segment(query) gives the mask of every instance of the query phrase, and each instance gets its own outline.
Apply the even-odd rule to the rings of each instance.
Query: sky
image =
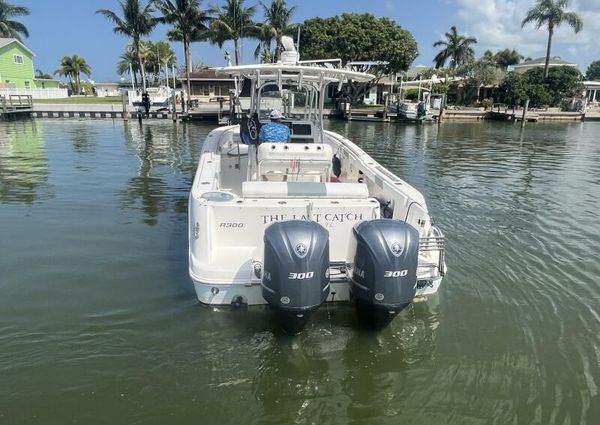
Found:
[[[516,49],[526,57],[536,58],[545,56],[547,32],[530,25],[522,29],[520,24],[528,9],[534,4],[534,0],[302,0],[288,0],[289,6],[297,6],[292,22],[300,22],[313,17],[328,17],[346,12],[371,13],[378,17],[387,16],[412,33],[418,43],[419,55],[413,65],[433,66],[433,59],[437,51],[432,45],[454,25],[464,34],[478,39],[475,49],[478,58],[487,49],[494,51],[505,48]],[[8,0],[11,4],[27,6],[32,14],[18,19],[28,27],[31,36],[23,42],[36,54],[34,66],[52,75],[63,56],[77,54],[84,57],[92,67],[92,79],[96,81],[118,81],[116,65],[129,40],[113,33],[113,24],[94,12],[101,8],[119,11],[118,0]],[[571,0],[571,9],[584,18],[584,30],[577,35],[567,26],[560,27],[554,36],[552,54],[578,64],[584,74],[590,62],[600,59],[600,0]],[[234,51],[232,46],[225,45],[223,49],[204,43],[194,43],[192,47],[193,61],[210,66],[222,66],[224,50]],[[243,63],[254,63],[252,54],[257,44],[256,40],[243,40]],[[158,26],[149,38],[155,41],[166,40],[167,26]],[[183,63],[182,43],[173,43],[179,63]],[[203,7],[214,3],[221,4],[223,0],[203,0]],[[248,5],[257,4],[259,0],[245,0]],[[262,20],[259,6],[256,21]]]

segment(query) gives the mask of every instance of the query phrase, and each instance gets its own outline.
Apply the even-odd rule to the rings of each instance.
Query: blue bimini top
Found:
[[[290,131],[288,127],[284,124],[272,122],[262,125],[259,132],[259,139],[261,142],[276,143],[285,143],[289,141],[290,137]]]

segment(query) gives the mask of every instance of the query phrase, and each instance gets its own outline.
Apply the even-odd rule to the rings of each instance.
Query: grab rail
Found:
[[[433,225],[430,232],[431,236],[420,238],[419,245],[419,251],[424,252],[439,251],[438,262],[438,268],[441,277],[445,276],[445,239],[443,234],[437,226]]]

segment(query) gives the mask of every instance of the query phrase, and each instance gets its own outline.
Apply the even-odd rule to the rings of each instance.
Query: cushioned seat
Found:
[[[286,182],[264,181],[247,181],[242,183],[242,197],[247,198],[324,198],[365,199],[369,197],[368,189],[366,184],[358,183],[328,183],[306,182]]]
[[[264,143],[259,146],[257,154],[258,172],[259,180],[278,181],[316,182],[329,180],[331,173],[332,148],[328,145],[320,144],[288,144]]]

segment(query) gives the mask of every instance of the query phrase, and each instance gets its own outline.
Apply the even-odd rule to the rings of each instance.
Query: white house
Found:
[[[524,73],[529,70],[539,67],[544,67],[546,58],[542,56],[541,58],[533,59],[523,62],[519,64],[508,67],[508,71],[514,71],[518,73]],[[573,67],[578,69],[578,64],[562,60],[558,55],[554,57],[550,58],[549,67],[566,66]]]

